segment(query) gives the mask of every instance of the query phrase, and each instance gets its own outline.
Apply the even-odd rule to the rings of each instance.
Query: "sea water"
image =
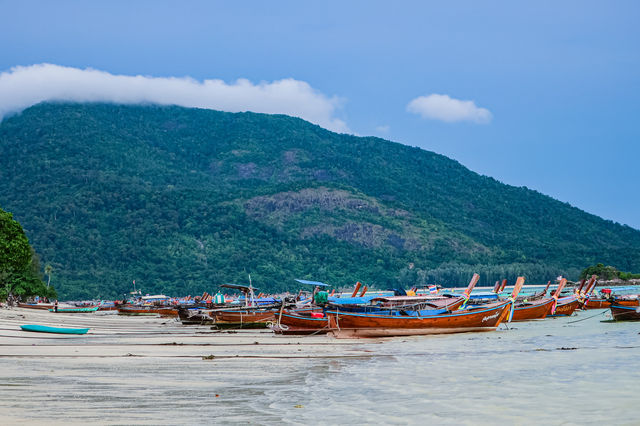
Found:
[[[47,352],[47,357],[19,356],[23,349],[0,347],[0,351],[12,353],[0,359],[0,424],[23,423],[178,424],[640,424],[640,322],[607,322],[607,310],[590,310],[570,317],[501,325],[496,332],[361,340],[337,340],[328,338],[286,338],[294,343],[278,346],[285,338],[261,333],[256,344],[238,352],[234,345],[171,347],[165,352],[141,349],[141,357],[109,352],[109,344],[95,356],[75,359],[69,351],[83,353],[83,348]],[[216,336],[201,336],[197,342],[215,342]],[[213,359],[201,359],[204,355],[216,353]]]

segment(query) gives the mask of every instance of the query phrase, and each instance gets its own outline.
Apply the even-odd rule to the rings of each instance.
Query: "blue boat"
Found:
[[[52,333],[63,334],[79,334],[77,335],[86,334],[89,330],[89,328],[71,328],[53,327],[41,325],[31,324],[26,325],[20,325],[21,329],[25,331],[38,332]]]

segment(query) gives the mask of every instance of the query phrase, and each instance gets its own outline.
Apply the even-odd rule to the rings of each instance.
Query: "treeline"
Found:
[[[598,264],[590,266],[586,268],[582,271],[580,275],[580,279],[587,278],[595,274],[600,280],[610,280],[619,279],[623,281],[627,281],[633,279],[640,279],[640,273],[623,272],[619,270],[613,266],[606,266],[602,263],[598,263]]]

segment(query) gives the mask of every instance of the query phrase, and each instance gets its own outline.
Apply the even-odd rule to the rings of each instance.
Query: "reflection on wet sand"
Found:
[[[581,312],[578,316],[510,325],[492,333],[363,340],[336,340],[326,336],[296,337],[276,336],[267,330],[241,330],[219,331],[201,326],[184,326],[174,319],[107,315],[56,314],[23,309],[0,310],[0,406],[4,424],[59,424],[66,423],[131,424],[206,424],[210,423],[307,424],[361,423],[442,424],[511,422],[523,424],[546,423],[623,423],[640,416],[633,390],[640,377],[640,346],[637,323],[602,323],[606,312]],[[37,324],[66,327],[90,327],[89,334],[79,336],[21,332],[20,324]],[[589,403],[574,405],[576,395],[589,395]]]

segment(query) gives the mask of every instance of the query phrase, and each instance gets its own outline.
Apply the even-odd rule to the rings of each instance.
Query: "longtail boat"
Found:
[[[584,287],[584,291],[582,291],[582,285],[576,291],[576,297],[580,300],[579,309],[587,309],[587,305],[592,296],[596,286],[597,282],[597,275],[592,275],[588,282]]]
[[[479,308],[471,308],[448,313],[439,313],[428,316],[410,316],[404,317],[396,315],[365,314],[334,311],[327,311],[331,332],[334,336],[340,338],[363,337],[376,337],[456,333],[476,331],[493,331],[509,314],[511,301],[504,302]]]
[[[55,307],[51,309],[49,309],[49,312],[64,313],[87,313],[94,312],[98,310],[98,306],[88,307],[60,307],[60,306],[56,309]]]
[[[556,302],[555,298],[545,298],[547,299],[536,300],[528,302],[521,302],[514,307],[514,311],[512,321],[524,321],[538,319],[543,319],[550,314]]]
[[[100,302],[98,305],[98,311],[117,311],[118,309],[118,303],[114,302]]]
[[[330,331],[329,317],[322,312],[306,310],[301,312],[291,311],[287,311],[277,314],[278,321],[269,327],[277,334],[294,335],[325,334]]]
[[[546,299],[547,297],[547,292],[551,284],[551,280],[550,282],[549,280],[545,288],[539,292],[533,294],[527,295],[519,295],[517,299],[515,300],[518,302],[531,302]]]
[[[347,298],[346,303],[336,303],[341,299],[336,299],[328,304],[327,310],[336,310],[340,312],[349,312],[386,315],[432,315],[456,310],[469,300],[469,296],[480,278],[478,274],[474,274],[468,286],[462,295],[451,295],[435,296],[431,295],[415,296],[399,296],[377,297],[366,300],[370,305],[358,304],[350,304],[353,298]],[[328,316],[316,309],[299,310],[299,309],[294,311],[285,311],[277,314],[277,322],[269,326],[277,334],[299,335],[312,334],[325,334],[331,330]],[[353,294],[356,294],[360,286],[359,281]]]
[[[122,305],[118,307],[118,315],[157,315],[173,317],[178,316],[178,312],[176,308],[168,307],[164,306],[140,305]]]
[[[86,334],[89,330],[89,328],[71,328],[53,327],[41,325],[31,324],[26,325],[20,325],[21,329],[25,331],[36,332],[40,332],[62,334]]]
[[[282,307],[282,302],[260,305],[256,301],[254,291],[258,290],[252,286],[250,276],[249,277],[250,282],[249,286],[232,284],[223,284],[219,286],[241,291],[244,295],[245,306],[231,309],[215,309],[207,311],[214,320],[214,327],[219,328],[266,328],[269,323],[275,321],[275,313]]]
[[[620,305],[613,303],[610,307],[611,312],[612,316],[615,321],[640,321],[640,306],[630,306]]]
[[[533,300],[533,301],[516,301],[511,321],[522,321],[538,319],[542,319],[554,313],[557,306],[558,296],[566,284],[567,280],[562,278],[553,296],[549,298]],[[545,289],[545,294],[550,284],[550,281]]]
[[[22,308],[33,309],[46,310],[50,309],[54,307],[54,304],[48,303],[18,303],[18,307]]]
[[[490,331],[495,330],[502,321],[509,319],[514,302],[524,283],[524,278],[519,277],[510,298],[505,301],[489,304],[474,308],[460,309],[452,312],[445,309],[426,311],[409,312],[401,310],[392,311],[386,314],[378,313],[363,313],[332,311],[327,311],[331,332],[337,338],[364,337],[378,337],[437,334]]]
[[[342,311],[361,312],[377,312],[382,308],[391,309],[391,308],[415,311],[420,310],[445,309],[452,311],[457,309],[466,304],[470,297],[472,291],[481,276],[474,274],[463,294],[428,295],[414,296],[397,296],[375,297],[367,300],[371,305],[366,305],[361,303],[353,304],[338,303],[339,299],[335,299],[329,303],[329,309],[338,309]]]
[[[219,327],[259,328],[266,328],[268,323],[275,321],[275,315],[278,311],[274,309],[268,310],[248,310],[222,311],[212,312],[215,320],[214,324]]]

